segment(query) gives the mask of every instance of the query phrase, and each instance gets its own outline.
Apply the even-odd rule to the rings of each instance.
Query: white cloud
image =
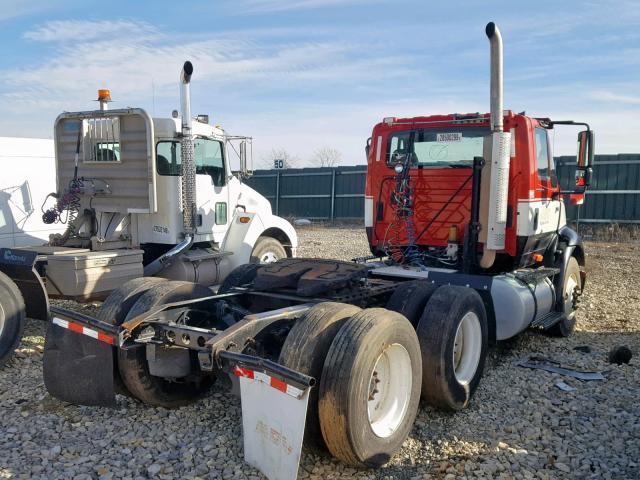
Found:
[[[371,0],[281,0],[243,0],[234,2],[234,5],[243,12],[256,13],[279,12],[293,10],[302,10],[322,8],[335,7],[354,5],[367,3],[371,3]]]
[[[8,0],[0,0],[0,22],[48,10],[53,7],[50,0],[20,0],[19,2]]]
[[[26,39],[43,42],[86,42],[90,40],[108,40],[123,36],[130,38],[150,38],[157,35],[158,33],[155,27],[145,22],[137,22],[124,20],[110,21],[82,21],[66,20],[64,21],[51,21],[33,30],[28,31],[23,35]]]
[[[621,103],[624,105],[640,105],[640,96],[623,94],[618,93],[607,90],[597,90],[589,92],[588,97],[594,100],[604,102]]]

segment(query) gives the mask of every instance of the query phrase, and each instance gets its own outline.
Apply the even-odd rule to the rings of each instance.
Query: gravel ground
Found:
[[[456,414],[443,413],[422,405],[413,431],[400,452],[382,470],[358,470],[344,466],[323,453],[304,450],[299,478],[376,478],[401,479],[426,478],[640,478],[640,373],[636,356],[629,365],[618,366],[607,363],[607,353],[614,345],[627,344],[636,355],[640,355],[640,293],[635,280],[640,277],[639,244],[587,244],[589,277],[579,316],[578,330],[570,339],[555,339],[530,331],[491,350],[487,371],[469,408]],[[16,359],[0,373],[0,478],[257,478],[262,476],[243,462],[240,401],[217,387],[209,397],[192,406],[174,410],[150,408],[120,396],[117,410],[79,407],[62,403],[48,396],[42,381],[43,324],[31,322]],[[347,259],[368,254],[362,228],[308,228],[300,230],[300,256],[322,256]],[[535,354],[552,358],[566,366],[605,372],[606,381],[585,382],[516,366],[516,361]],[[576,389],[565,393],[554,385],[561,379]],[[573,349],[582,344],[592,347],[588,354]],[[83,311],[94,311],[96,306],[82,306]]]

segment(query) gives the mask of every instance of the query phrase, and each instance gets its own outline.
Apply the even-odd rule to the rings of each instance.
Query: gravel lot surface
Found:
[[[537,332],[528,332],[491,350],[487,371],[468,410],[454,414],[443,413],[422,405],[415,427],[400,453],[383,469],[359,470],[344,466],[321,452],[304,450],[299,478],[386,478],[390,479],[451,478],[640,478],[640,333],[639,244],[587,244],[589,277],[579,313],[578,331],[569,339],[553,339]],[[43,324],[31,321],[16,359],[0,373],[0,478],[245,478],[263,478],[243,462],[240,401],[216,386],[211,396],[192,406],[170,411],[147,407],[125,397],[119,397],[117,410],[66,405],[48,396],[42,381]],[[300,230],[300,255],[349,259],[369,253],[362,228],[308,228]],[[517,361],[532,355],[544,355],[572,368],[603,371],[606,380],[586,382],[516,366]],[[615,366],[606,361],[609,350],[615,345],[628,345],[636,355],[629,365]],[[554,386],[561,379],[576,389],[567,393]],[[590,354],[573,349],[584,345],[591,347]],[[96,306],[74,306],[90,313]]]

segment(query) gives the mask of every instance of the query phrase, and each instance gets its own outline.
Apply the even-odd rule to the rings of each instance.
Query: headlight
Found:
[[[394,169],[397,174],[401,174],[403,172],[404,168],[403,164],[401,163],[397,163],[394,168]]]

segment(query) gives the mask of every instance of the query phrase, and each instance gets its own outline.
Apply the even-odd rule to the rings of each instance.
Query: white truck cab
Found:
[[[171,118],[151,118],[145,110],[137,108],[109,109],[110,91],[99,90],[100,110],[62,113],[56,120],[54,130],[56,170],[56,192],[46,206],[43,218],[44,224],[65,226],[64,233],[52,235],[47,246],[26,248],[36,254],[34,270],[39,276],[47,297],[83,300],[104,298],[112,290],[133,278],[152,276],[195,282],[208,286],[217,285],[237,266],[248,263],[265,263],[296,255],[297,233],[288,221],[272,214],[270,201],[241,181],[247,172],[247,148],[252,138],[228,135],[221,127],[209,125],[207,116],[191,116],[189,84],[193,67],[187,61],[181,75],[181,116],[175,110]],[[232,173],[230,159],[232,153],[240,159],[240,173]]]

